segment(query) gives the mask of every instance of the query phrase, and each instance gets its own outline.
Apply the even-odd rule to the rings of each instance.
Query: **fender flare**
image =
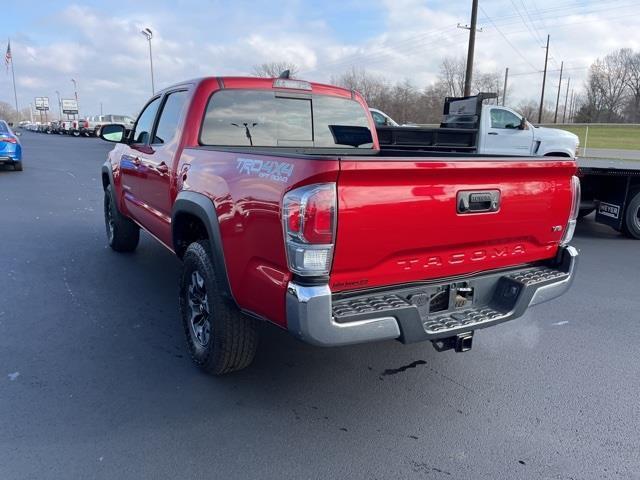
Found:
[[[190,191],[180,191],[174,203],[171,216],[173,226],[178,215],[182,213],[187,213],[196,217],[203,223],[207,231],[212,250],[212,260],[214,265],[217,283],[220,292],[237,306],[237,303],[232,293],[228,276],[222,245],[222,241],[218,217],[212,200],[203,194]],[[172,227],[172,241],[175,249],[177,244],[176,233]]]
[[[126,216],[125,210],[122,199],[116,190],[116,186],[113,175],[112,166],[108,159],[103,165],[101,169],[101,181],[104,191],[110,185],[112,188],[117,209],[118,209],[120,213]],[[106,185],[102,177],[105,173],[108,178],[108,182]]]
[[[110,162],[108,160],[102,165],[101,172],[103,174],[107,174],[109,181],[109,185],[113,186],[114,188],[114,183],[113,174]],[[103,189],[106,189],[106,185],[103,184]],[[101,178],[102,180],[102,176],[101,174]]]

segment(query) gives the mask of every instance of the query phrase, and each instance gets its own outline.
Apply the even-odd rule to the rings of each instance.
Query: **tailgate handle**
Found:
[[[500,190],[488,190],[486,191],[460,191],[457,195],[457,212],[461,214],[488,212],[495,212],[499,210],[500,204]]]

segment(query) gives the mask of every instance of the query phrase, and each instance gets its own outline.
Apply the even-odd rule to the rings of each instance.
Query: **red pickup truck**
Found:
[[[206,78],[185,82],[160,91],[146,104],[128,136],[121,125],[104,125],[100,137],[116,143],[102,169],[106,229],[110,246],[121,253],[136,249],[141,227],[183,260],[179,291],[180,312],[190,352],[196,364],[214,375],[245,368],[252,361],[257,345],[256,320],[269,321],[312,345],[334,346],[393,339],[406,343],[430,340],[438,350],[468,351],[475,330],[520,317],[528,307],[562,295],[572,284],[578,253],[571,245],[580,195],[575,163],[573,159],[484,156],[472,154],[410,152],[380,149],[374,123],[364,99],[355,91],[292,79],[285,77],[272,79],[231,77]]]

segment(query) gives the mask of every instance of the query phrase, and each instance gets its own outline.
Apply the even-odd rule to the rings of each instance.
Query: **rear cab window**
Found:
[[[355,100],[325,95],[299,94],[275,90],[229,90],[216,91],[210,98],[202,125],[200,143],[206,146],[251,147],[290,147],[361,150],[370,153],[373,145],[368,117],[362,105]]]

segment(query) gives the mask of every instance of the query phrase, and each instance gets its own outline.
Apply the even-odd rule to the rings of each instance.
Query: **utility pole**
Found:
[[[544,98],[546,79],[548,59],[550,34],[547,37],[546,49],[544,69],[542,88],[538,119],[538,124],[542,123],[542,116],[544,104]]]
[[[148,28],[144,28],[140,33],[144,35],[147,40],[149,44],[150,69],[151,73],[151,77],[152,95],[155,93],[154,78],[153,64],[152,51],[151,40],[153,37],[153,32]]]
[[[103,104],[104,103],[100,102],[100,114],[102,117],[103,113]]]
[[[508,77],[509,69],[508,66],[505,70],[505,75],[504,79],[503,92],[502,105],[505,106],[506,97],[507,89]]]
[[[561,64],[559,81],[558,88],[556,104],[555,111],[554,120],[554,124],[557,123],[558,110],[559,106],[559,100],[560,96],[562,79],[563,69],[563,62],[562,60]]]
[[[574,121],[574,113],[575,115],[574,109],[575,105],[574,104],[575,100],[574,93],[574,89],[572,89],[571,92],[570,108],[570,112],[569,119],[570,123],[573,123]]]
[[[469,32],[469,37],[467,58],[466,67],[464,91],[464,96],[469,96],[471,91],[475,44],[477,21],[478,0],[472,0],[472,4],[471,23],[469,27],[462,27],[464,28],[468,28]]]
[[[567,110],[567,105],[569,90],[570,82],[571,78],[569,77],[568,76],[566,91],[564,106],[563,117],[562,123],[564,124],[565,122]]]

